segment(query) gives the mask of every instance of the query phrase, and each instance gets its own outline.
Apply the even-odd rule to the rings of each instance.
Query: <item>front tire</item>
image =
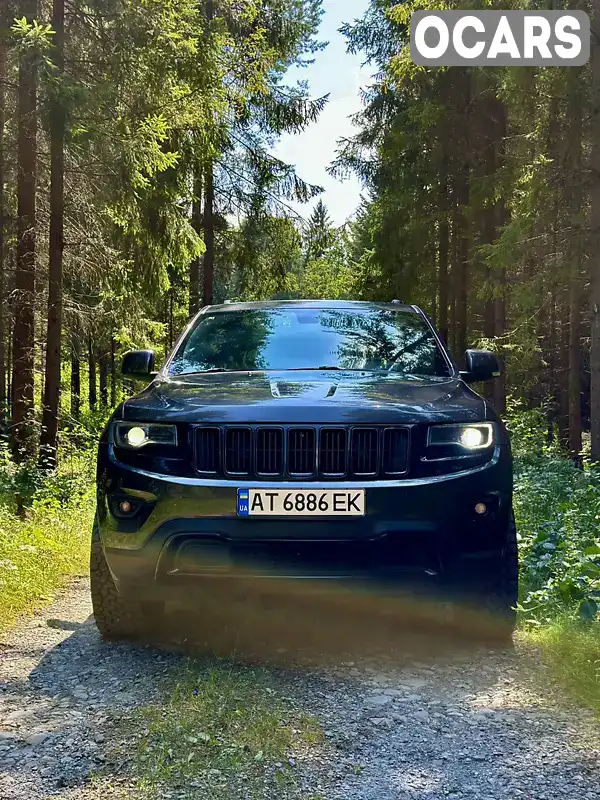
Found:
[[[474,616],[469,619],[475,635],[475,628],[487,639],[505,644],[510,644],[516,625],[517,616],[515,608],[518,601],[519,579],[519,568],[517,534],[514,515],[511,509],[507,522],[501,550],[483,561],[457,556],[447,574],[451,593],[455,601],[473,611]]]
[[[145,638],[148,628],[147,623],[148,619],[142,604],[128,598],[126,599],[119,593],[107,563],[100,537],[98,524],[95,520],[92,535],[90,561],[90,583],[92,604],[96,625],[103,639],[108,640],[137,640]]]
[[[504,546],[500,555],[492,567],[491,582],[491,591],[488,602],[488,606],[493,615],[497,618],[507,638],[512,636],[516,626],[517,615],[515,608],[518,601],[519,585],[519,563],[516,525],[513,511],[511,510]]]

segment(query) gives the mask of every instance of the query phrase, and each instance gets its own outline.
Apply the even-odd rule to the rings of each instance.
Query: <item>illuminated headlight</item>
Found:
[[[144,428],[138,427],[133,427],[126,432],[125,437],[127,444],[133,447],[139,447],[146,443],[148,438],[147,432]]]
[[[492,423],[486,422],[485,423],[440,425],[430,426],[428,434],[428,445],[433,447],[456,446],[469,451],[486,449],[494,445],[494,427]]]
[[[122,447],[130,449],[138,449],[148,444],[177,446],[177,429],[175,425],[169,425],[157,423],[136,423],[116,422],[114,429],[114,435],[115,443],[118,447]]]

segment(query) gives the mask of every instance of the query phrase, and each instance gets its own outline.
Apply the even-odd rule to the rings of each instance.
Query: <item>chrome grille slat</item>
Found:
[[[378,449],[378,443],[379,433],[377,428],[356,428],[352,430],[351,459],[351,469],[353,473],[358,476],[373,476],[377,474],[379,466]]]
[[[383,470],[386,475],[401,475],[406,473],[408,468],[408,430],[400,428],[386,428],[383,433]]]
[[[252,444],[253,432],[251,428],[241,427],[231,427],[226,429],[225,440],[225,470],[228,474],[237,475],[250,475],[252,468]]]
[[[256,458],[256,470],[257,474],[267,476],[280,476],[283,472],[283,430],[278,428],[259,428],[257,432],[255,460]]]
[[[194,426],[195,469],[200,475],[227,475],[233,480],[237,477],[283,478],[328,479],[343,478],[373,480],[380,478],[407,475],[409,471],[410,430],[408,426],[353,426],[333,425],[311,426],[262,424],[264,425]]]
[[[347,465],[346,461],[347,453],[347,431],[343,428],[323,428],[320,433],[319,466],[319,474],[330,477],[346,475]]]
[[[310,428],[290,428],[288,432],[288,463],[287,468],[290,475],[298,477],[303,476],[312,476],[316,470],[316,433],[314,429]]]
[[[197,430],[196,445],[196,471],[206,474],[218,474],[220,467],[220,430],[217,428],[201,428]]]

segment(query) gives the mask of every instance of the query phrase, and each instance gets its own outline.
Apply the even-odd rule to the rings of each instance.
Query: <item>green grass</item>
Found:
[[[590,708],[600,718],[600,627],[599,623],[584,626],[568,616],[564,616],[540,627],[526,629],[519,634],[525,644],[536,648],[546,669],[544,679],[548,679],[563,691],[566,697],[579,705]]]
[[[6,508],[0,508],[0,631],[12,625],[23,613],[29,613],[51,600],[54,594],[71,576],[87,574],[89,557],[89,542],[93,513],[93,495],[82,496],[79,505],[62,507],[55,503],[38,505],[24,521],[17,518]]]
[[[88,573],[90,533],[95,506],[89,456],[70,455],[64,459],[59,472],[44,476],[31,469],[14,467],[4,457],[0,466],[0,631],[6,630],[24,614],[30,613],[51,601],[56,592],[74,576]],[[29,499],[24,517],[17,516],[14,497],[18,491]]]
[[[131,757],[131,738],[135,740],[131,769],[138,788],[147,797],[161,797],[164,787],[189,792],[189,796],[218,800],[267,797],[285,798],[297,786],[295,758],[325,745],[317,720],[297,710],[290,699],[285,699],[268,671],[231,665],[205,665],[190,661],[184,670],[179,669],[166,685],[164,702],[139,710],[127,724],[131,730],[125,755]],[[115,760],[120,760],[121,754],[115,753]]]

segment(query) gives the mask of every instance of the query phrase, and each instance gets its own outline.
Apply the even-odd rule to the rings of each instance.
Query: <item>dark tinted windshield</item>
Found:
[[[290,307],[208,313],[200,317],[197,324],[179,347],[169,368],[170,375],[180,375],[212,370],[252,371],[332,368],[371,371],[384,370],[416,375],[445,376],[449,374],[448,366],[428,326],[419,315],[413,312],[371,308],[356,310]]]

